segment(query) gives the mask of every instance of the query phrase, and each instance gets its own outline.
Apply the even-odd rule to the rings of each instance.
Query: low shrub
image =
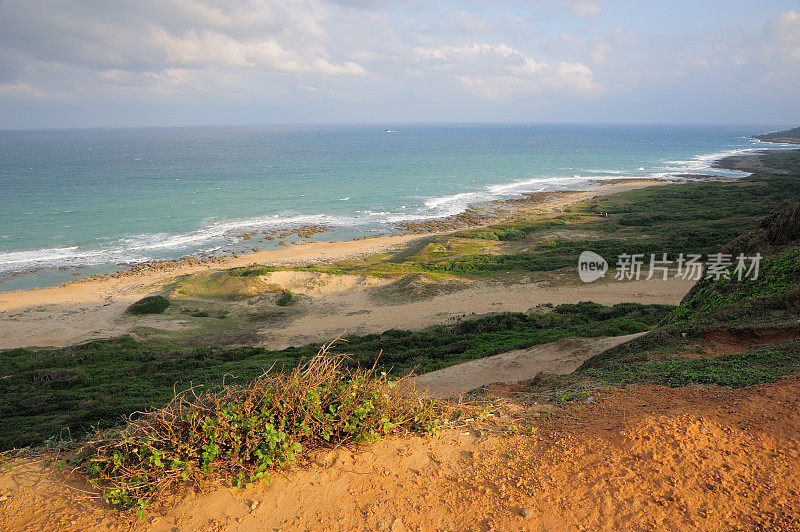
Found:
[[[289,306],[293,304],[296,300],[293,294],[288,290],[283,290],[275,303],[279,306]]]
[[[128,307],[127,312],[134,315],[157,314],[163,313],[170,305],[170,301],[164,296],[156,295],[158,296],[147,296],[135,302]]]
[[[781,376],[800,371],[800,341],[792,340],[781,344],[756,347],[742,353],[694,358],[680,356],[636,362],[624,361],[617,363],[610,363],[602,367],[586,369],[583,374],[612,385],[618,386],[636,383],[641,384],[656,384],[674,387],[698,384],[724,386],[736,388],[769,382]]]
[[[507,229],[504,233],[500,238],[502,240],[518,240],[523,238],[527,235],[523,230],[512,228],[511,229]]]
[[[262,265],[251,265],[253,266],[234,269],[230,271],[231,276],[247,277],[260,276],[268,275],[270,273],[276,271],[276,268],[270,266]]]
[[[324,346],[315,358],[289,372],[265,374],[244,386],[229,386],[196,396],[191,389],[176,396],[168,406],[129,423],[125,428],[99,434],[77,452],[75,462],[113,507],[120,509],[136,508],[141,517],[146,507],[165,490],[181,484],[199,486],[211,477],[227,476],[237,487],[248,487],[258,480],[269,480],[269,472],[296,461],[299,455],[312,449],[335,444],[369,442],[400,429],[434,434],[438,426],[434,402],[419,395],[402,379],[393,380],[375,370],[348,369],[342,364],[344,356],[331,356]]]

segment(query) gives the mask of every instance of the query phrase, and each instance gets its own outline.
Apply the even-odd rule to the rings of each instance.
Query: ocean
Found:
[[[773,126],[513,125],[389,125],[383,126],[321,126],[249,128],[52,130],[48,131],[0,131],[0,292],[73,281],[78,270],[84,276],[118,270],[130,263],[214,254],[237,249],[277,247],[277,241],[253,243],[237,238],[245,232],[283,229],[312,224],[331,226],[331,230],[314,235],[311,240],[340,240],[393,232],[399,222],[443,217],[461,212],[469,205],[539,191],[586,188],[603,179],[661,177],[698,172],[737,176],[741,173],[710,169],[711,162],[723,156],[779,146],[761,143],[745,136],[777,129]]]

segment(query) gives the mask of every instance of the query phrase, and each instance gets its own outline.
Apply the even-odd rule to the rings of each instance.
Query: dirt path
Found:
[[[272,484],[239,491],[219,484],[206,493],[177,496],[164,513],[153,513],[144,521],[126,521],[96,502],[78,500],[59,473],[38,464],[16,464],[10,472],[0,473],[0,522],[9,530],[289,530],[798,530],[800,524],[800,376],[794,375],[769,384],[737,390],[699,386],[676,389],[652,386],[605,393],[592,404],[576,404],[559,416],[538,416],[531,410],[520,412],[519,435],[503,436],[501,432],[449,429],[436,438],[394,437],[356,451],[344,447],[322,453],[310,463],[274,477]]]
[[[625,336],[602,338],[566,338],[559,341],[482,358],[421,375],[415,379],[416,386],[434,397],[453,397],[488,384],[497,383],[512,384],[534,378],[539,373],[567,374],[572,372],[592,356],[646,333],[637,333]]]
[[[679,304],[694,282],[674,278],[666,281],[661,280],[570,284],[557,287],[530,282],[511,284],[491,283],[481,284],[457,292],[432,296],[422,300],[390,305],[378,304],[363,290],[327,295],[319,300],[319,306],[310,308],[307,313],[277,328],[266,328],[263,332],[270,335],[262,344],[273,349],[332,339],[344,334],[364,334],[381,332],[388,329],[419,329],[435,324],[445,323],[452,318],[496,312],[526,312],[537,305],[573,303],[591,301],[606,305],[634,301],[644,304]]]
[[[255,263],[281,265],[334,261],[380,253],[430,238],[431,234],[405,234],[341,242],[312,242],[225,258],[215,263],[186,263],[155,265],[133,275],[80,282],[38,290],[0,293],[0,349],[33,346],[65,346],[89,340],[127,334],[137,323],[124,317],[124,311],[130,303],[148,294],[155,293],[178,276],[245,266]],[[565,293],[548,299],[549,289],[519,285],[509,288],[480,288],[442,299],[435,298],[409,305],[380,306],[369,301],[363,290],[338,296],[326,294],[306,317],[276,331],[267,331],[263,345],[273,348],[332,339],[343,333],[376,332],[395,327],[417,328],[441,322],[452,316],[473,312],[482,314],[498,310],[526,310],[540,303],[578,302],[580,297],[603,303],[607,302],[634,301],[677,303],[692,283],[679,281],[663,286],[658,283],[618,283],[616,288],[585,286],[572,296]],[[631,179],[618,182],[609,181],[595,189],[549,195],[546,200],[520,200],[507,207],[509,213],[519,211],[542,214],[561,211],[567,206],[590,198],[666,183],[647,179]],[[166,329],[183,326],[171,324]]]

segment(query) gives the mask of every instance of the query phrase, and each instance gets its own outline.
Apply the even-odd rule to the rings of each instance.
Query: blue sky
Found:
[[[0,128],[133,126],[236,125],[347,122],[592,122],[800,124],[800,1],[736,1],[551,0],[507,1],[278,0],[0,0]]]

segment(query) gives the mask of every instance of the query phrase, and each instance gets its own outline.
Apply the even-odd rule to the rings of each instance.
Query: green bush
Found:
[[[289,290],[283,290],[275,303],[279,306],[290,306],[297,300]]]
[[[127,312],[134,315],[157,314],[163,313],[170,305],[170,301],[164,296],[156,295],[158,296],[147,296],[135,302],[128,307]]]
[[[235,276],[244,277],[261,276],[266,275],[277,270],[273,267],[262,265],[253,265],[249,267],[239,268],[230,271],[230,275]]]
[[[433,402],[420,396],[402,381],[392,380],[374,370],[349,370],[341,366],[342,357],[329,356],[324,348],[311,361],[289,372],[263,376],[242,387],[227,386],[215,394],[207,392],[199,396],[186,392],[175,397],[169,406],[130,423],[124,429],[99,434],[78,451],[75,460],[109,504],[118,509],[137,508],[141,518],[152,499],[180,484],[200,485],[212,477],[227,476],[235,486],[245,488],[260,480],[269,480],[269,473],[295,461],[300,454],[325,446],[373,441],[400,429],[434,434],[438,426]]]
[[[501,240],[518,240],[523,238],[527,235],[523,230],[511,228],[506,230],[504,234],[501,236]]]
[[[146,411],[169,401],[176,387],[180,389],[191,384],[213,386],[224,378],[227,384],[244,385],[269,369],[292,368],[316,354],[320,344],[309,344],[275,351],[260,347],[239,346],[231,347],[207,346],[190,348],[142,343],[129,336],[55,349],[14,349],[0,352],[0,375],[11,376],[0,380],[0,419],[0,450],[38,444],[49,438],[61,435],[82,438],[92,427],[111,428],[131,412]],[[420,373],[511,350],[526,348],[572,336],[604,336],[644,331],[663,319],[674,307],[655,305],[621,304],[610,307],[585,302],[559,306],[546,313],[503,313],[469,319],[421,330],[390,330],[377,334],[347,336],[334,350],[348,352],[347,366],[376,367],[394,376],[403,376],[414,370]]]

